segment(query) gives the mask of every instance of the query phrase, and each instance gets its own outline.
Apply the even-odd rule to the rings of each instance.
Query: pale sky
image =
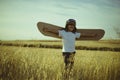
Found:
[[[103,39],[120,39],[120,0],[0,0],[0,40],[36,40],[51,39],[55,39],[53,38],[42,35],[38,30],[36,24],[40,21],[45,22],[57,25],[64,27],[65,25],[66,20],[72,18],[76,20],[77,22],[77,28],[88,29],[104,29],[106,33]]]

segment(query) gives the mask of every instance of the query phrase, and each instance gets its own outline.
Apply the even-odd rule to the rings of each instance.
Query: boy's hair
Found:
[[[77,29],[76,26],[76,21],[73,19],[69,19],[66,21],[65,30],[66,31],[68,31],[68,27],[67,29],[68,25],[73,25],[74,26],[74,30],[71,32],[75,33]]]

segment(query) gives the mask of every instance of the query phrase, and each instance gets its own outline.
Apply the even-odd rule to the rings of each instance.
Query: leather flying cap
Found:
[[[76,25],[76,21],[73,19],[68,19],[66,22],[66,24],[73,25],[75,26]]]

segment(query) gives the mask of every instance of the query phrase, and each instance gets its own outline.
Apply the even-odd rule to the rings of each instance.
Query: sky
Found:
[[[101,29],[105,30],[105,34],[103,38],[102,37],[103,40],[108,39],[120,39],[120,0],[0,0],[0,40],[45,40],[52,40],[56,38],[54,38],[42,35],[38,30],[36,24],[40,21],[49,23],[63,27],[65,26],[65,24],[66,20],[71,19],[71,18],[76,20],[77,24],[77,28],[82,29]]]

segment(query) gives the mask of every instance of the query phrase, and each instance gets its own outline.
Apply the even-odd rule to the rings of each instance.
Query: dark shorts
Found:
[[[77,52],[63,52],[63,56],[69,56],[76,53]]]
[[[69,63],[74,63],[74,60],[75,52],[63,52],[64,61],[67,65]]]

